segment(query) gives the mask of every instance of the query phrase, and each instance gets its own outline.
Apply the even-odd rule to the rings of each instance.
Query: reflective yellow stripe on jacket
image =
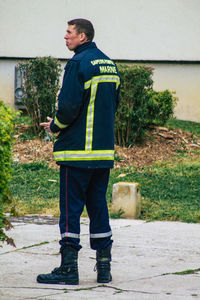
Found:
[[[84,89],[87,89],[91,87],[91,92],[90,99],[87,112],[86,129],[86,133],[85,150],[80,150],[60,151],[54,152],[54,157],[56,161],[87,161],[96,160],[114,160],[114,150],[92,150],[93,135],[94,117],[94,111],[96,94],[99,83],[108,82],[116,83],[116,90],[120,83],[120,78],[116,75],[102,75],[100,76],[96,76],[91,79],[84,84]],[[66,126],[64,128],[68,126],[61,123],[57,121],[59,125],[55,124],[61,128],[60,126]]]
[[[83,151],[78,150],[74,150],[72,151],[60,151],[54,152],[54,157],[56,161],[66,161],[85,160],[113,160],[114,158],[114,150],[93,150],[89,151],[81,150]]]
[[[96,76],[94,77],[90,80],[85,83],[84,88],[87,89],[91,87],[91,92],[90,101],[88,107],[87,115],[86,130],[86,135],[85,150],[89,151],[92,149],[93,133],[94,113],[94,107],[97,89],[99,83],[107,82],[111,82],[116,83],[116,89],[117,89],[120,83],[120,79],[119,76],[115,75],[102,75],[100,76]]]
[[[55,126],[56,125],[61,129],[63,129],[67,127],[68,125],[60,123],[57,118],[58,117],[55,117],[54,122]]]

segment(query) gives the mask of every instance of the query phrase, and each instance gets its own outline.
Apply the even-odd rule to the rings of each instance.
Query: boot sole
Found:
[[[112,277],[111,275],[109,280],[107,279],[100,279],[102,280],[97,279],[97,282],[100,283],[108,283],[112,281]]]
[[[50,281],[46,282],[48,281],[42,281],[44,280],[37,279],[38,284],[39,283],[46,284],[52,284],[67,285],[78,285],[79,283],[79,281]]]

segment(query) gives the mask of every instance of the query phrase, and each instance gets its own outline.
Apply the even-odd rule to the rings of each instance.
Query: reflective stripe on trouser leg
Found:
[[[81,195],[82,191],[77,186],[75,177],[73,174],[73,169],[65,166],[60,166],[60,219],[59,224],[61,236],[60,245],[63,246],[70,245],[79,249],[82,247],[79,245],[80,239],[80,216],[84,207],[84,203],[81,196],[76,194],[77,189]]]
[[[112,233],[109,223],[109,219],[108,210],[106,199],[106,193],[109,177],[110,169],[93,169],[93,173],[90,182],[88,186],[86,197],[86,203],[88,214],[90,218],[90,238],[91,248],[95,250],[101,249],[106,247],[112,243],[111,237]]]

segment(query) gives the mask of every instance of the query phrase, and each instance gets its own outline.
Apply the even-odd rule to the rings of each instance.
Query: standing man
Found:
[[[85,204],[90,220],[90,244],[92,249],[96,250],[97,270],[97,282],[106,283],[111,281],[110,264],[111,259],[112,233],[109,223],[109,218],[107,204],[105,197],[109,178],[109,173],[114,161],[114,128],[115,114],[119,101],[120,80],[116,65],[102,52],[96,46],[92,41],[94,36],[94,28],[90,21],[83,19],[75,19],[68,22],[68,27],[64,38],[68,49],[76,53],[66,66],[61,90],[58,99],[58,109],[54,119],[48,118],[48,122],[40,124],[54,133],[60,132],[54,146],[54,158],[60,166],[60,219],[59,223],[61,235],[60,245],[61,261],[61,266],[55,269],[49,274],[39,274],[36,280],[41,283],[58,284],[79,284],[78,267],[78,252],[81,248],[80,241],[80,217]]]

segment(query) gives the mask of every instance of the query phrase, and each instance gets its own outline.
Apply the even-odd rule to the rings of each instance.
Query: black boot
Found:
[[[37,276],[37,282],[41,283],[52,284],[63,284],[76,285],[79,283],[78,266],[77,262],[78,258],[78,251],[75,249],[69,246],[67,246],[61,250],[61,265],[59,268],[55,268],[51,273],[47,274],[41,274]]]
[[[97,282],[100,283],[107,283],[113,280],[110,272],[111,268],[110,264],[111,260],[111,245],[110,245],[107,247],[97,251],[96,255],[97,265],[96,263],[97,271]]]

